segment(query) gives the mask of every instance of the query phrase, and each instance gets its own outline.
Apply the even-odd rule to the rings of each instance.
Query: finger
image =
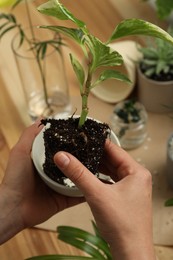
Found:
[[[15,148],[16,146],[21,149],[27,152],[30,152],[32,147],[33,142],[36,136],[41,130],[43,127],[44,126],[40,125],[41,123],[41,119],[38,119],[35,123],[25,129],[18,141],[16,145],[15,144]]]
[[[64,152],[58,152],[54,157],[54,159],[55,163],[58,167],[74,184],[81,190],[84,195],[84,196],[91,195],[100,191],[104,184],[100,181],[78,160],[75,157],[68,153]]]
[[[135,173],[137,168],[140,168],[141,166],[124,150],[120,147],[111,142],[109,141],[111,140],[107,140],[105,144],[104,155],[102,159],[101,165],[101,169],[104,171],[105,170],[107,174],[109,174],[114,180],[114,177],[120,179],[124,178],[124,177]]]

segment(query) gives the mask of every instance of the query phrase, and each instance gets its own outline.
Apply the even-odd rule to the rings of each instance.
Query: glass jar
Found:
[[[41,56],[40,46],[38,49],[33,47],[41,42],[45,42],[49,40],[53,40],[56,42],[60,42],[60,38],[50,32],[45,32],[45,30],[40,29],[34,26],[31,31],[29,27],[25,32],[29,40],[24,40],[23,44],[20,47],[20,34],[18,33],[15,35],[12,41],[12,48],[14,55],[20,78],[23,90],[26,100],[26,104],[28,112],[32,120],[36,120],[38,117],[43,116],[43,117],[52,116],[62,117],[67,116],[71,114],[71,104],[69,94],[69,90],[64,63],[62,44],[59,44],[58,51],[50,44],[47,46],[46,51],[45,57]],[[44,48],[42,48],[42,53],[44,53]]]
[[[119,139],[121,146],[125,149],[132,149],[137,147],[143,143],[147,135],[147,113],[143,105],[140,103],[136,101],[130,100],[126,100],[121,102],[120,102],[116,105],[110,118],[110,124],[111,128],[117,136]]]

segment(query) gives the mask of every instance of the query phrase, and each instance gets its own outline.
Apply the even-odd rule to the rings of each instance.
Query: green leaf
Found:
[[[155,60],[143,59],[141,63],[144,64],[151,66],[156,66],[158,62],[158,60]]]
[[[164,65],[166,66],[163,68],[163,70],[165,74],[169,73],[169,71],[171,71],[169,66],[168,65]]]
[[[79,27],[85,27],[85,23],[82,21],[78,19],[70,12],[57,0],[51,0],[41,5],[37,8],[39,12],[40,12],[47,15],[56,17],[57,19],[64,20],[69,20],[73,22]]]
[[[13,9],[24,0],[18,0],[13,4],[12,9]]]
[[[47,49],[47,44],[45,42],[42,46],[41,51],[41,59],[43,60],[45,57]]]
[[[82,240],[82,241],[74,237],[68,236],[70,235],[66,235],[62,234],[64,235],[59,235],[58,238],[62,241],[67,243],[73,246],[74,246],[79,249],[82,250],[91,256],[96,258],[97,259],[105,259],[103,255],[103,254],[100,253],[97,248],[87,243],[90,242],[88,239],[85,241]]]
[[[153,59],[157,59],[158,57],[158,52],[156,48],[152,47],[146,48],[148,47],[144,48],[146,47],[142,48],[139,49],[139,50],[143,55],[144,58]]]
[[[166,207],[173,206],[173,198],[169,199],[165,202],[165,205]]]
[[[0,30],[1,30],[9,24],[9,21],[8,21],[4,23],[0,26]]]
[[[156,70],[156,74],[158,75],[163,71],[165,70],[163,69],[167,66],[165,61],[163,60],[159,60],[158,64],[157,62]]]
[[[24,34],[21,28],[19,24],[18,26],[15,16],[12,14],[5,14],[1,13],[0,15],[0,19],[4,19],[7,21],[1,25],[0,28],[0,39],[9,31],[10,31],[16,28],[18,29],[21,37],[21,41],[22,43],[22,38],[24,35]],[[23,35],[21,34],[23,33]]]
[[[83,68],[77,59],[76,60],[72,54],[70,54],[70,57],[73,68],[74,71],[80,84],[80,90],[82,93],[82,87],[84,83],[85,78],[85,74]]]
[[[23,44],[25,38],[25,34],[23,30],[20,28],[19,29],[20,38],[19,47]]]
[[[15,25],[11,25],[13,26],[10,26],[2,31],[0,34],[0,40],[4,34],[5,35],[8,31],[9,31],[19,26]]]
[[[104,249],[103,249],[106,254],[109,260],[110,259],[111,260],[112,258],[112,256],[110,252],[110,248],[108,244],[102,237],[100,234],[100,232],[97,227],[95,222],[92,220],[92,226],[94,230],[96,236],[100,238],[101,238],[102,242],[104,245]]]
[[[61,33],[69,37],[70,38],[71,38],[76,42],[81,45],[85,44],[84,43],[84,39],[83,38],[84,34],[82,30],[80,29],[68,28],[61,26],[40,26],[40,28],[49,29],[56,32]]]
[[[153,73],[154,75],[155,71],[155,67],[150,67],[152,68],[147,69],[144,74],[148,77],[150,78]]]
[[[40,28],[47,29],[49,29],[56,32],[63,34],[68,37],[72,39],[78,44],[79,44],[83,51],[85,56],[87,57],[87,51],[84,44],[85,42],[84,32],[81,29],[69,28],[61,26],[40,26]]]
[[[37,256],[25,259],[26,260],[70,260],[72,259],[77,260],[75,259],[82,260],[98,260],[98,258],[83,256],[79,256],[63,255],[43,255],[41,256]]]
[[[173,39],[169,34],[159,27],[149,22],[139,19],[127,19],[118,24],[110,38],[108,42],[108,43],[119,38],[131,35],[143,35],[150,36],[162,39],[171,43],[172,45],[173,43]]]
[[[92,221],[92,226],[94,230],[95,235],[101,238],[102,238],[100,234],[100,232],[97,227],[96,223],[92,220],[91,223]]]
[[[106,70],[104,71],[103,71],[100,75],[99,79],[90,87],[92,88],[96,87],[95,86],[108,79],[114,79],[122,81],[128,83],[128,84],[131,83],[131,82],[126,75],[122,74],[120,71],[114,70]]]
[[[106,254],[105,249],[105,242],[102,241],[104,240],[88,232],[81,229],[68,226],[61,226],[57,229],[59,234],[58,237],[59,239],[84,251],[93,257],[95,257],[98,259],[108,259],[103,255]]]
[[[85,43],[88,47],[91,53],[93,58],[91,66],[90,71],[94,72],[98,67],[105,66],[117,66],[122,64],[123,62],[122,56],[116,51],[115,51],[108,46],[103,43],[98,39],[92,35],[89,35],[85,37]]]

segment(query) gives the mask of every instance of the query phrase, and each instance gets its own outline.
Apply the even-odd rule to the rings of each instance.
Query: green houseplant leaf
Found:
[[[98,260],[98,258],[89,257],[85,256],[87,257],[83,256],[77,256],[61,255],[44,255],[40,256],[37,256],[25,259],[28,260],[70,260],[72,259],[77,260],[75,259],[82,260]]]
[[[92,234],[79,228],[77,228],[69,226],[59,226],[57,229],[58,234],[58,238],[62,241],[68,244],[72,245],[88,254],[88,256],[56,255],[49,255],[37,256],[26,259],[29,260],[60,260],[58,259],[65,260],[76,259],[83,260],[87,259],[96,260],[112,260],[112,256],[111,255],[109,246],[103,238],[101,237],[97,227],[95,223],[92,220],[92,224],[95,234]]]
[[[68,28],[61,26],[40,26],[40,28],[43,28],[51,30],[56,32],[61,33],[72,39],[78,44],[79,44],[81,48],[82,48],[85,55],[87,56],[86,49],[85,51],[84,44],[84,37],[83,37],[84,35],[83,30],[82,30],[79,28]]]
[[[70,54],[70,57],[73,68],[78,79],[80,83],[80,90],[82,93],[82,87],[84,83],[85,77],[85,73],[82,66],[77,59],[76,60],[72,54]]]
[[[94,88],[95,86],[108,79],[114,79],[126,82],[127,83],[131,83],[131,81],[126,77],[128,76],[126,76],[120,72],[115,70],[106,70],[102,72],[96,82],[94,82],[91,86],[91,88]]]
[[[48,2],[47,2],[43,4],[38,7],[38,11],[39,11],[44,14],[51,16],[53,16],[61,20],[70,20],[75,23],[78,27],[85,27],[85,23],[82,21],[78,19],[70,12],[57,0],[53,0]]]
[[[119,38],[120,38],[131,35],[145,35],[159,38],[169,42],[172,44],[173,44],[173,39],[170,35],[170,34],[164,31],[164,30],[157,26],[149,22],[139,19],[127,19],[118,24],[111,36],[108,42],[111,42]]]
[[[95,37],[91,35],[87,36],[85,42],[89,49],[91,53],[93,58],[92,61],[90,68],[90,69],[93,73],[98,67],[105,66],[118,66],[122,64],[123,62],[122,56],[116,51],[115,51],[108,46],[103,43],[98,39]]]
[[[83,45],[83,40],[82,42],[84,34],[82,30],[80,29],[71,28],[67,28],[62,26],[40,26],[40,28],[44,28],[49,29],[53,31],[65,34],[67,36],[72,39],[77,43],[80,45]]]
[[[110,256],[110,251],[107,251],[107,246],[105,246],[105,242],[102,238],[92,234],[86,231],[82,230],[78,228],[67,226],[59,226],[57,230],[59,235],[58,236],[59,239],[82,250],[90,255],[90,256],[95,257],[98,259],[107,259],[107,257],[105,257],[105,254],[109,256],[108,257]]]

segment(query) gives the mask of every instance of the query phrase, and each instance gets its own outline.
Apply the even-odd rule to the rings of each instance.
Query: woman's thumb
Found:
[[[66,152],[57,152],[54,157],[54,161],[57,166],[73,183],[82,191],[84,195],[93,194],[94,191],[95,193],[97,189],[100,189],[100,185],[104,185],[84,166],[84,165],[72,155]]]

